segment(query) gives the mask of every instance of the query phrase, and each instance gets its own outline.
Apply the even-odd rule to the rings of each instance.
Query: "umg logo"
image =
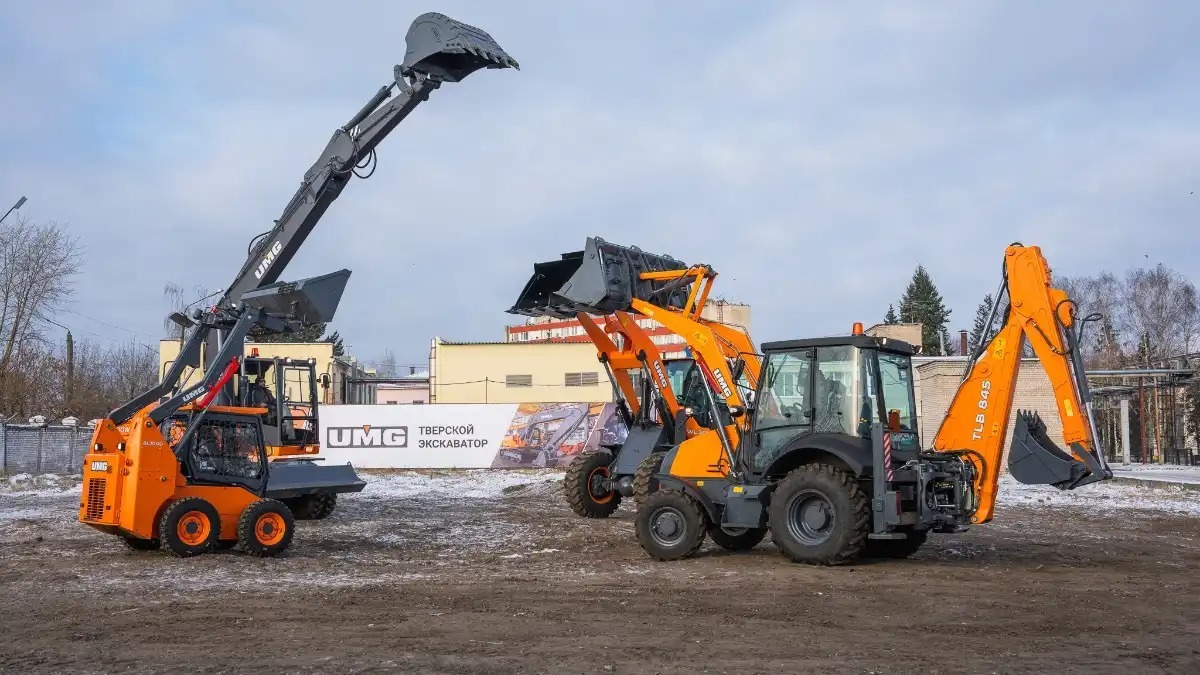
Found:
[[[327,446],[333,448],[407,448],[408,426],[378,427],[367,425],[363,425],[359,427],[327,427],[328,431]]]

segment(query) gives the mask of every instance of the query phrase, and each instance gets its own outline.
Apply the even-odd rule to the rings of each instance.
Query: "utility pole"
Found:
[[[65,407],[68,415],[72,414],[72,409],[74,381],[73,342],[72,334],[68,328],[66,336],[66,358],[65,397]]]
[[[5,212],[4,216],[0,216],[0,222],[2,222],[11,212],[20,208],[27,200],[25,196],[21,196],[17,202]]]

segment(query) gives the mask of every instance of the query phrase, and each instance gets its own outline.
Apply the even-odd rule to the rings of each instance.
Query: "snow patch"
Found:
[[[430,473],[413,471],[397,473],[375,474],[365,471],[361,472],[367,484],[361,495],[371,498],[395,499],[400,498],[417,498],[435,495],[440,500],[481,499],[498,499],[508,494],[521,495],[523,491],[514,489],[546,483],[561,482],[566,473],[559,471],[533,470],[529,471],[484,469],[437,473]]]
[[[1200,491],[1175,486],[1161,485],[1134,485],[1105,482],[1084,486],[1067,492],[1050,486],[1022,484],[1006,473],[999,478],[998,504],[1002,507],[1008,505],[1038,507],[1047,505],[1079,508],[1094,512],[1136,511],[1141,510],[1164,511],[1181,515],[1200,516]]]

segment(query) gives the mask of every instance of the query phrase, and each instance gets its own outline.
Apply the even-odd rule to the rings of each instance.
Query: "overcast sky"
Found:
[[[430,339],[498,340],[534,263],[578,248],[592,235],[716,267],[718,294],[752,305],[755,341],[845,332],[853,321],[876,322],[901,294],[917,263],[926,265],[952,309],[951,331],[969,327],[977,303],[996,286],[1004,246],[1013,241],[1041,245],[1056,273],[1070,275],[1163,262],[1200,281],[1200,105],[1200,2],[718,2],[711,0],[584,3],[478,2],[67,2],[41,0],[0,6],[0,210],[24,193],[28,217],[69,224],[88,255],[70,311],[57,318],[81,337],[109,343],[132,338],[151,345],[161,334],[164,283],[223,288],[242,264],[248,238],[269,228],[332,133],[391,77],[413,17],[436,10],[488,31],[521,65],[521,70],[482,71],[436,92],[380,146],[376,174],[347,187],[282,277],[291,280],[347,267],[354,270],[335,323],[354,354],[370,362],[391,347],[402,364],[426,361]]]

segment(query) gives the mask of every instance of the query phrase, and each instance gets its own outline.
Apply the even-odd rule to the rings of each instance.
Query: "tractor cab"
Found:
[[[865,336],[858,325],[851,336],[782,341],[763,344],[764,364],[753,406],[734,414],[750,414],[751,433],[742,437],[741,459],[752,476],[774,475],[792,468],[788,457],[797,449],[825,448],[831,454],[862,460],[849,463],[869,466],[873,424],[882,423],[896,459],[919,456],[911,345],[894,339]]]
[[[267,412],[263,416],[263,436],[270,455],[277,456],[315,454],[319,451],[318,426],[318,380],[314,359],[305,360],[288,358],[259,356],[255,348],[243,361],[235,392],[236,406],[265,408]]]

